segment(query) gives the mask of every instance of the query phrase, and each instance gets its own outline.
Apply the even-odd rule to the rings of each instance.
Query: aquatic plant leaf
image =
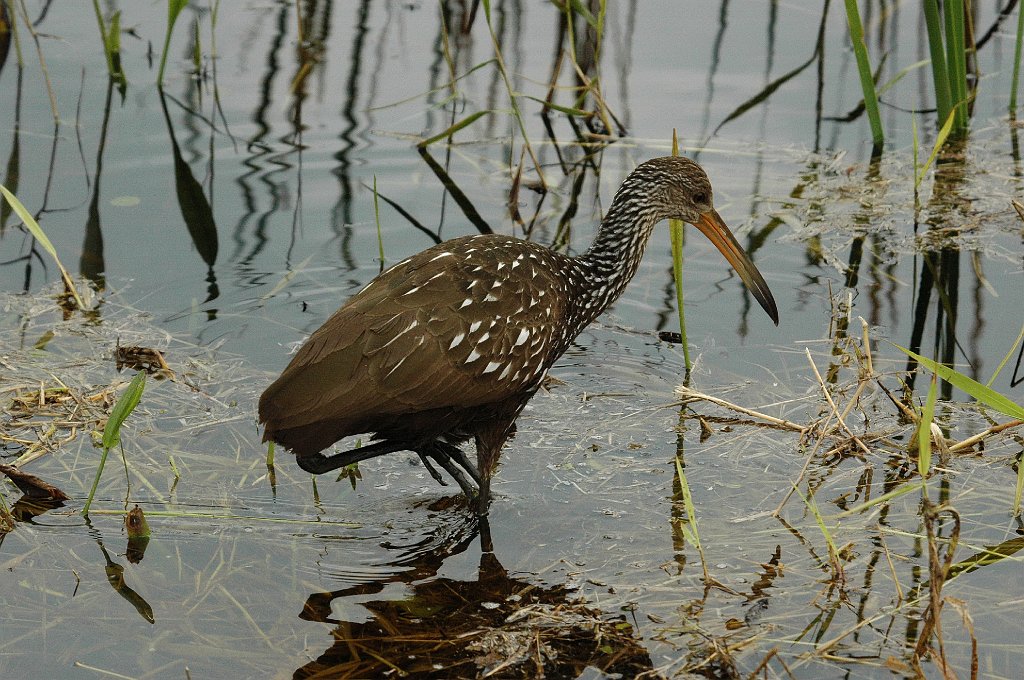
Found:
[[[955,118],[954,112],[950,112],[944,124],[938,134],[929,157],[924,165],[923,165],[915,178],[915,188],[919,187],[925,176],[928,170],[934,162],[939,152],[946,141],[952,129]]]
[[[432,144],[437,141],[441,140],[470,125],[484,115],[491,112],[488,110],[476,112],[457,122],[445,130],[433,136],[418,143],[417,146],[422,149]]]
[[[570,0],[571,8],[573,12],[582,16],[588,25],[592,28],[597,29],[598,25],[597,20],[581,0]]]
[[[541,98],[528,95],[522,95],[526,98],[537,102],[543,104],[547,107],[570,116],[590,118],[594,113],[588,111],[572,107],[565,106],[554,103]]]
[[[144,371],[139,371],[132,380],[113,408],[104,428],[102,444],[105,449],[109,449],[117,445],[120,439],[120,429],[126,418],[135,408],[139,402],[144,391],[146,375]]]
[[[891,343],[898,349],[914,359],[919,363],[938,375],[943,380],[971,396],[980,402],[1012,418],[1024,419],[1024,407],[988,387],[953,369],[911,351],[897,344]]]
[[[918,471],[922,478],[926,477],[930,468],[931,452],[931,431],[937,393],[937,375],[933,374],[924,408],[920,419],[918,433],[918,446],[919,450],[918,465]]]
[[[0,184],[0,192],[14,211],[23,222],[32,235],[55,261],[60,271],[66,287],[73,297],[79,309],[85,309],[85,305],[79,295],[70,275],[61,262],[53,245],[34,218],[16,196],[5,187]]]
[[[870,61],[864,36],[863,26],[856,0],[845,0],[845,6],[850,39],[854,52],[861,84],[864,104],[872,132],[873,143],[879,151],[884,139],[883,129],[881,123],[874,77],[871,70]]]
[[[689,352],[685,322],[683,279],[683,259],[684,225],[681,220],[669,219],[669,225],[673,267],[680,335],[680,342],[683,350],[685,370],[688,376],[692,368]],[[675,127],[672,134],[672,156],[679,156],[678,136]]]
[[[176,21],[180,13],[188,4],[189,0],[168,0],[168,20],[157,79],[157,84],[158,88],[162,88],[164,71],[169,50],[170,41]]]

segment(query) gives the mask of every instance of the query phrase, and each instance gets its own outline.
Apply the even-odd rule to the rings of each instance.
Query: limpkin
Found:
[[[450,474],[470,499],[476,494],[478,512],[486,513],[490,481],[503,446],[515,430],[515,420],[557,360],[580,333],[619,297],[635,273],[656,222],[673,218],[692,223],[714,243],[777,326],[779,318],[775,301],[764,279],[713,207],[711,184],[699,164],[681,157],[661,157],[642,163],[626,178],[615,196],[589,250],[574,258],[525,240],[494,234],[467,236],[446,241],[406,259],[379,275],[350,299],[308,338],[278,379],[266,389],[259,401],[259,420],[265,424],[264,441],[271,440],[293,451],[301,468],[315,475],[396,451],[414,451],[435,480],[446,483],[431,461]],[[321,452],[343,437],[368,433],[370,444],[328,456]],[[470,461],[459,445],[475,439],[477,464]]]

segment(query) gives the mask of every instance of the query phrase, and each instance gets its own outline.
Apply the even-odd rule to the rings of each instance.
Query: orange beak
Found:
[[[700,215],[699,221],[694,224],[718,249],[737,273],[744,284],[777,326],[779,322],[778,310],[770,289],[756,267],[717,212],[712,209]]]

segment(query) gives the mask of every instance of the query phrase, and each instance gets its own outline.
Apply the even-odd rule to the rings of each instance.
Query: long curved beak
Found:
[[[694,224],[718,249],[737,273],[744,284],[777,326],[779,322],[778,310],[770,289],[759,271],[717,212],[712,209],[700,215],[699,221]]]

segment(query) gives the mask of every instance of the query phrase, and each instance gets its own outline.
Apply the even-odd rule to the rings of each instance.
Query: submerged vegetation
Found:
[[[599,0],[558,2],[537,10],[557,49],[539,62],[514,4],[485,1],[394,6],[279,3],[260,87],[242,78],[265,37],[232,23],[241,52],[228,83],[217,79],[226,10],[261,22],[259,11],[172,0],[155,12],[132,6],[111,12],[94,2],[89,80],[51,79],[58,28],[20,3],[0,3],[0,76],[16,104],[0,202],[1,266],[23,293],[0,292],[0,472],[0,561],[13,575],[1,590],[12,627],[0,649],[0,676],[40,670],[186,677],[197,666],[237,675],[469,677],[563,677],[595,672],[633,677],[1009,676],[1024,660],[1017,624],[1024,542],[1024,327],[1019,327],[1022,221],[1010,204],[1024,192],[1015,113],[1024,11],[1010,2],[982,27],[976,3],[931,1],[903,10],[923,30],[922,53],[892,65],[885,40],[902,40],[885,2],[811,3],[818,29],[800,66],[771,69],[704,120],[646,119],[659,93],[697,71],[641,73],[630,83],[635,13]],[[700,156],[753,257],[785,299],[779,336],[753,329],[720,262],[687,260],[690,332],[683,326],[683,231],[672,226],[672,257],[654,251],[632,297],[580,339],[531,406],[507,455],[490,527],[400,458],[318,481],[259,443],[253,404],[281,355],[385,265],[459,230],[510,232],[570,252],[580,248],[623,171],[640,159],[669,152]],[[818,71],[801,107],[814,110],[814,129],[796,142],[746,141],[758,110],[766,127],[786,90]],[[385,37],[426,26],[434,18],[426,87],[408,92],[409,59],[390,72]],[[1012,65],[988,75],[979,66],[1002,22],[1016,26]],[[124,136],[134,96],[148,128],[103,169],[105,149]],[[55,131],[31,126],[21,101],[44,94]],[[332,11],[352,13],[350,54],[332,44]],[[856,107],[825,116],[826,71]],[[98,65],[108,80],[99,127],[88,109]],[[35,96],[22,86],[32,64],[23,36],[35,44],[40,82]],[[830,68],[831,58],[857,68],[862,92]],[[826,125],[855,134],[851,152],[822,135]],[[147,207],[118,230],[114,212],[134,201]],[[132,240],[147,231],[176,233],[178,254],[163,241]],[[21,148],[52,137],[49,165]],[[113,448],[122,454],[124,475],[100,474]],[[329,114],[312,114],[335,88],[347,97]],[[132,172],[167,192],[136,197]],[[977,113],[996,88],[1000,117],[993,122]],[[154,649],[142,669],[122,641]],[[45,638],[71,650],[57,659],[33,642]],[[712,98],[719,55],[715,44],[704,96]],[[225,173],[240,189],[240,207],[226,199]],[[324,174],[337,180],[336,196],[324,200]],[[284,44],[294,71],[279,79]],[[849,39],[839,56],[825,37]]]

